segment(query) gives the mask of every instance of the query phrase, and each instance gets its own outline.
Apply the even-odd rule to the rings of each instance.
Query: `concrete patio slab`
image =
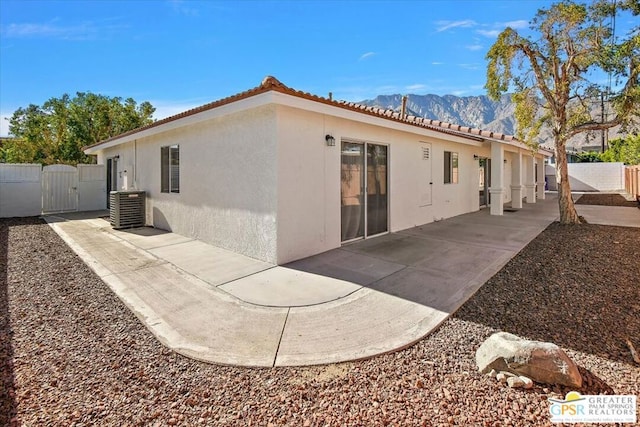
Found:
[[[422,338],[426,330],[433,330],[449,315],[435,309],[369,289],[363,289],[343,299],[316,306],[297,308],[291,307],[274,366],[311,365],[361,359],[407,347]]]
[[[195,240],[149,249],[150,253],[160,258],[167,259],[173,264],[192,274],[211,285],[216,286],[272,268],[274,265],[251,258]]]
[[[362,286],[346,281],[284,267],[276,267],[218,286],[223,290],[245,302],[263,306],[278,307],[296,307],[320,304],[342,298],[358,290]]]
[[[438,245],[433,246],[433,241],[427,241],[398,233],[394,233],[367,240],[343,247],[344,250],[379,259],[398,265],[404,266],[417,264],[422,262],[427,258],[436,254],[439,250]]]
[[[640,227],[640,209],[633,207],[609,206],[587,205],[575,205],[578,213],[586,219],[588,223],[594,224],[633,227]]]
[[[150,227],[143,227],[141,228],[115,230],[109,231],[114,235],[142,249],[147,250],[192,241],[193,239],[166,231],[157,229]]]
[[[273,366],[288,309],[268,308],[245,304],[168,264],[149,268],[103,277],[106,282],[153,332],[162,343],[181,354],[201,360],[217,363],[250,366]]]
[[[106,231],[100,231],[107,222],[103,220],[96,220],[102,222],[102,227],[96,223],[85,220],[81,221],[77,220],[71,222],[65,228],[69,230],[73,229],[74,240],[80,243],[88,245],[97,245],[110,244],[116,242],[122,242],[119,238],[113,234]]]
[[[426,269],[437,272],[448,273],[454,272],[456,276],[461,280],[470,280],[486,267],[488,259],[504,260],[507,261],[514,254],[509,250],[470,244],[466,245],[423,237],[424,240],[429,242],[435,247],[439,248],[439,250],[428,256],[420,262],[413,265],[417,268]]]
[[[348,251],[344,248],[333,250],[287,264],[283,266],[295,270],[304,271],[338,279],[361,285],[367,285],[390,275],[404,268],[406,265],[383,261],[380,259]]]
[[[546,200],[500,217],[492,217],[486,210],[350,244],[334,250],[278,267],[209,245],[203,242],[146,227],[119,231],[111,229],[106,221],[81,215],[74,220],[61,215],[47,218],[51,226],[69,245],[112,289],[165,345],[186,356],[216,363],[249,366],[291,366],[340,362],[368,357],[406,347],[428,334],[453,312],[525,245],[557,217],[557,200]]]

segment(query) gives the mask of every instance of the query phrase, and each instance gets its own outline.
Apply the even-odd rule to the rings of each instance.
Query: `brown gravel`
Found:
[[[629,336],[640,349],[640,262],[640,229],[586,225],[569,227],[552,224],[434,333],[406,350],[358,362],[307,368],[252,369],[210,365],[188,359],[165,349],[93,273],[71,251],[49,227],[36,218],[0,220],[0,362],[2,386],[0,390],[0,425],[260,425],[478,425],[493,426],[549,425],[547,397],[563,397],[569,389],[536,385],[532,390],[512,390],[475,371],[474,351],[487,336],[499,329],[536,339],[551,340],[564,347],[580,366],[585,379],[584,393],[640,394],[640,366],[634,364],[623,340]]]
[[[637,201],[628,201],[626,198],[619,194],[595,193],[590,193],[584,194],[575,202],[576,204],[591,205],[619,206],[628,207],[638,207],[639,205]]]

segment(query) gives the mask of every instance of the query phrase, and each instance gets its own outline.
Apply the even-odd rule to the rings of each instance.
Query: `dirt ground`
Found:
[[[630,201],[626,200],[623,196],[619,194],[588,193],[583,195],[574,203],[578,204],[591,205],[620,206],[629,207],[638,207],[639,203],[636,201]]]

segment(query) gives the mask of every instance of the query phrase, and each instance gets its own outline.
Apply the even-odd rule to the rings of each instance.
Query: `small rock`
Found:
[[[502,372],[501,372],[496,375],[496,379],[501,383],[505,383],[507,380],[507,376]]]
[[[497,374],[496,370],[495,369],[491,369],[491,371],[487,374],[489,377],[496,378]]]
[[[521,378],[517,376],[512,376],[514,377],[508,377],[507,379],[507,383],[509,387],[514,388],[519,388],[523,387],[525,383],[523,382]]]
[[[529,378],[525,376],[521,376],[519,377],[523,382],[523,388],[527,389],[531,389],[532,388],[534,384],[532,380]]]

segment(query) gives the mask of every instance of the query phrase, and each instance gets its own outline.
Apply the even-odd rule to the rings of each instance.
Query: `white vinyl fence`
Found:
[[[619,162],[603,163],[568,163],[569,180],[572,191],[623,191],[625,187],[625,165]],[[555,171],[555,165],[545,165],[545,173],[549,190],[557,190]]]
[[[80,165],[76,167],[65,165],[54,165],[42,167],[38,164],[0,164],[0,217],[19,217],[40,215],[42,213],[99,210],[106,209],[106,174],[104,165]]]
[[[41,181],[42,169],[40,164],[0,164],[0,217],[19,217],[39,215],[42,210],[42,186]]]

